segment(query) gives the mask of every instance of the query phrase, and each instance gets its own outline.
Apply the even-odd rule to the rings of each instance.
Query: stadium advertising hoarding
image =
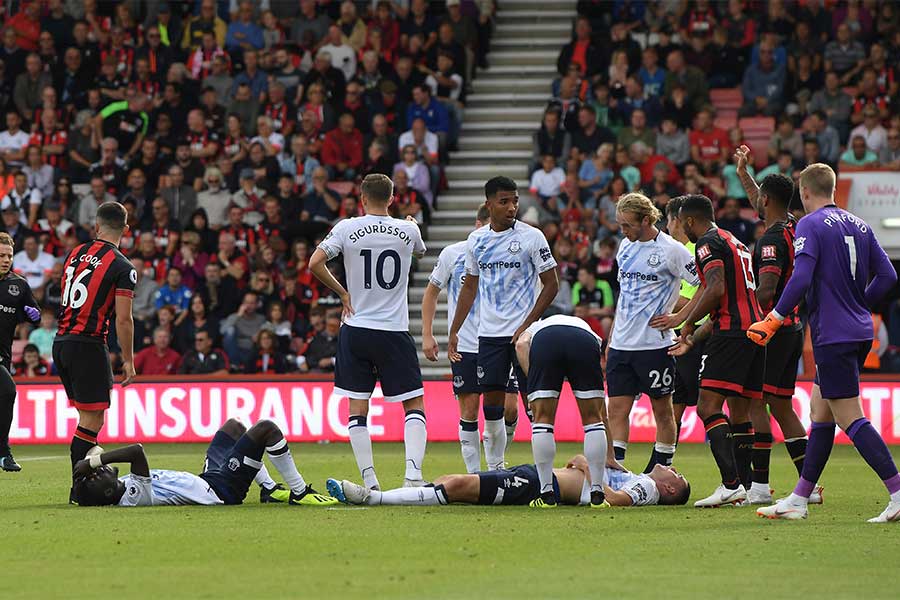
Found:
[[[842,170],[839,176],[838,185],[839,200],[843,200],[847,209],[864,220],[872,227],[879,241],[892,259],[900,259],[900,173],[893,171],[864,171]]]
[[[137,383],[125,389],[115,386],[100,441],[116,443],[141,442],[207,442],[226,418],[234,417],[248,424],[260,419],[271,419],[279,425],[290,441],[347,441],[347,399],[332,393],[334,382],[302,380],[206,380],[192,382],[176,381]],[[13,444],[44,443],[69,443],[77,421],[76,411],[69,406],[62,386],[56,382],[36,383],[20,382],[11,434]],[[900,381],[870,380],[862,383],[863,408],[869,418],[888,444],[900,444]],[[450,381],[429,381],[424,384],[429,441],[458,441],[458,411]],[[404,422],[402,405],[385,403],[379,387],[373,398],[369,414],[369,431],[374,441],[402,441]],[[557,416],[556,435],[557,441],[581,441],[583,433],[574,399],[566,385]],[[631,414],[631,442],[650,442],[654,440],[655,425],[649,401],[645,395],[636,404]],[[704,428],[692,407],[685,413],[681,436],[682,442],[704,442]],[[799,382],[794,397],[795,406],[808,427],[810,382]],[[516,440],[530,440],[530,429],[524,416],[519,421]],[[847,443],[846,437],[839,433],[838,442]]]

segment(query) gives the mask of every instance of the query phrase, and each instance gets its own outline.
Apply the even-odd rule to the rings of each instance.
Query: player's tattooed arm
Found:
[[[734,158],[736,165],[736,172],[746,193],[751,206],[756,206],[759,191],[759,187],[747,169],[751,151],[747,145],[742,145],[735,150]]]
[[[756,291],[757,302],[762,310],[767,313],[773,308],[776,290],[779,279],[779,274],[774,272],[762,272],[761,270]]]
[[[73,472],[76,477],[83,477],[103,465],[119,463],[130,463],[130,473],[148,478],[150,474],[148,461],[141,444],[135,444],[103,453],[80,461],[75,465]]]

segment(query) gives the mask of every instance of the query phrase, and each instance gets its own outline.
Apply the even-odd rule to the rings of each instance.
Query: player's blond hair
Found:
[[[835,192],[836,178],[834,170],[826,164],[820,163],[815,163],[806,167],[801,173],[799,179],[799,186],[807,188],[813,196],[825,198],[832,198]]]
[[[635,213],[640,221],[645,217],[649,217],[651,224],[657,223],[661,218],[661,213],[649,198],[640,192],[631,192],[620,197],[616,205],[617,212],[623,213],[628,212]]]
[[[14,240],[8,233],[4,232],[0,232],[0,245],[5,245],[10,247],[15,248]]]

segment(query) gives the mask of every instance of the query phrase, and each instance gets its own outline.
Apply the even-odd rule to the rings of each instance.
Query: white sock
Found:
[[[787,500],[788,503],[796,506],[804,506],[808,505],[808,498],[806,497],[800,496],[792,492],[788,497]]]
[[[518,419],[517,419],[511,423],[504,421],[506,433],[505,453],[507,454],[514,439],[515,432],[517,427]]]
[[[496,470],[504,468],[504,455],[506,444],[506,434],[504,418],[500,418],[496,420],[485,420],[484,436],[485,457],[488,470]]]
[[[768,483],[756,482],[755,481],[751,483],[751,490],[765,495],[770,495],[770,487]]]
[[[467,421],[460,418],[459,425],[459,436],[461,451],[467,473],[475,473],[479,471],[481,467],[480,437],[477,421]]]
[[[584,425],[584,453],[588,463],[591,480],[591,491],[603,491],[603,484],[607,454],[607,439],[605,425],[601,422]]]
[[[668,444],[660,442],[655,442],[654,448],[657,453],[666,454],[673,456],[676,450],[676,444]]]
[[[532,423],[532,446],[535,465],[539,476],[541,493],[549,491],[553,491],[553,464],[556,452],[556,447],[554,435],[554,426],[550,424],[540,423]]]
[[[406,465],[405,478],[411,480],[422,480],[422,465],[425,453],[427,438],[426,422],[424,412],[419,410],[411,410],[406,413],[404,435],[404,440],[406,455]]]
[[[285,482],[292,491],[297,494],[301,494],[306,491],[307,485],[303,478],[297,469],[286,441],[283,437],[281,440],[272,446],[266,448],[266,451],[272,463],[281,475]]]
[[[371,489],[380,487],[376,475],[373,460],[372,444],[367,427],[367,417],[358,415],[356,416],[351,416],[349,420],[349,437],[352,449],[363,481],[364,486]]]
[[[366,502],[367,505],[394,505],[417,506],[428,506],[445,505],[449,503],[442,487],[441,489],[431,486],[425,486],[414,488],[400,488],[382,492],[378,491],[372,491],[369,496]]]
[[[898,491],[891,494],[890,493],[890,498],[891,502],[896,502],[900,503],[900,491]]]
[[[271,477],[269,473],[265,464],[263,464],[254,479],[254,480],[260,487],[268,490],[274,488],[277,484]]]

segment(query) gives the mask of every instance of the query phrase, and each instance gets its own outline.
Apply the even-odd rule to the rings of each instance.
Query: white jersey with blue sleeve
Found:
[[[597,339],[602,348],[602,338],[596,334],[584,320],[578,317],[560,314],[537,320],[525,330],[533,336],[543,329],[552,326],[569,326],[585,330]]]
[[[428,281],[437,288],[447,290],[448,304],[448,328],[454,318],[459,295],[464,283],[466,273],[465,264],[467,243],[463,241],[444,247]],[[458,351],[462,353],[478,353],[479,298],[477,294],[473,305],[458,333]]]
[[[125,491],[117,505],[125,507],[172,505],[218,505],[224,503],[212,489],[208,482],[196,475],[187,472],[177,471],[152,469],[149,477],[131,474],[119,478],[125,485]]]
[[[650,326],[649,322],[654,316],[667,314],[671,312],[680,294],[681,280],[695,286],[700,283],[694,256],[679,242],[662,231],[654,239],[643,242],[632,242],[626,239],[621,242],[617,253],[618,275],[620,290],[614,324],[610,339],[610,348],[627,351],[651,350],[669,347],[676,341],[673,330],[660,331]]]
[[[483,227],[471,233],[467,240],[466,272],[479,277],[478,295],[480,299],[478,336],[496,338],[511,337],[522,324],[534,306],[541,289],[540,274],[558,267],[546,239],[541,231],[516,219],[510,228],[497,233],[489,226]]]
[[[347,325],[384,331],[409,331],[408,286],[412,257],[423,255],[426,249],[419,228],[415,223],[386,216],[367,215],[340,221],[319,245],[330,261],[342,253],[348,290],[355,313],[345,320]]]

